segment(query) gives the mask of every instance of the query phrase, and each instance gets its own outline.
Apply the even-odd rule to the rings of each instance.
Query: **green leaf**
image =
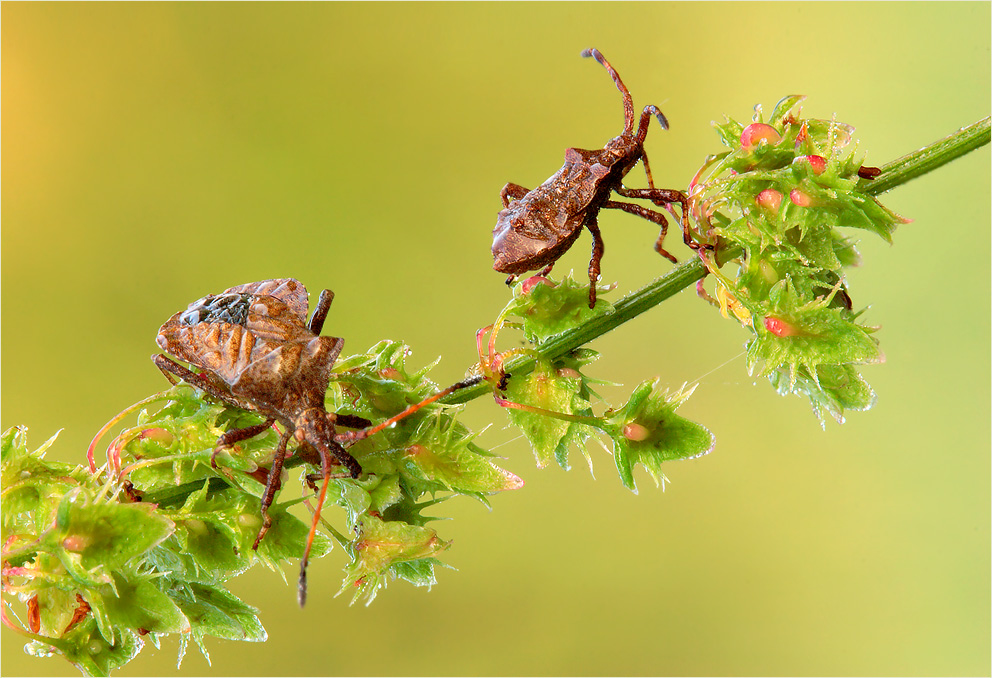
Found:
[[[544,278],[541,283],[528,285],[526,293],[524,282],[518,283],[513,290],[513,297],[504,314],[522,318],[524,335],[527,340],[538,345],[550,338],[597,317],[612,312],[612,304],[598,297],[595,307],[590,310],[588,284],[575,282],[570,276],[557,283]],[[613,287],[597,287],[598,295],[612,291]]]
[[[783,98],[777,103],[770,116],[768,124],[778,127],[782,127],[786,123],[788,118],[796,117],[800,114],[798,108],[802,101],[806,99],[806,95],[790,95]]]
[[[346,569],[346,576],[341,592],[351,588],[355,589],[353,601],[363,596],[370,602],[377,594],[378,590],[387,584],[386,576],[392,566],[402,563],[431,558],[449,547],[451,543],[440,540],[434,530],[395,521],[384,521],[370,515],[362,518],[359,528],[359,537],[353,545],[353,561]],[[404,573],[411,574],[417,572],[406,568]]]
[[[479,454],[466,430],[458,427],[452,418],[446,422],[440,417],[425,421],[411,436],[410,443],[402,452],[400,466],[404,474],[429,483],[438,485],[448,490],[464,493],[480,493],[489,494],[523,487],[523,481],[515,475],[497,466],[485,456]]]
[[[144,631],[158,633],[184,633],[190,630],[189,622],[172,600],[156,584],[155,580],[139,577],[125,578],[121,573],[115,573],[113,590],[107,587],[94,595],[90,605],[94,607],[101,606],[109,618],[113,619],[115,627],[122,627],[140,632]]]
[[[176,587],[169,592],[171,598],[189,621],[191,628],[191,636],[209,662],[209,657],[203,644],[204,639],[209,636],[230,640],[261,642],[267,641],[267,635],[258,618],[256,609],[244,603],[224,589],[194,583],[184,587]],[[178,659],[181,665],[182,653]]]
[[[309,532],[310,526],[286,511],[284,505],[274,505],[267,509],[273,523],[259,544],[258,555],[271,563],[276,563],[289,559],[298,559],[302,557]],[[330,539],[318,532],[315,536],[310,558],[314,559],[324,556],[332,550],[332,543]]]
[[[145,504],[94,503],[85,491],[74,491],[66,494],[59,506],[56,528],[45,537],[45,543],[52,548],[60,548],[67,552],[78,554],[80,566],[88,570],[102,566],[108,570],[119,569],[130,560],[146,552],[172,534],[175,528],[172,521],[154,512],[154,506]]]
[[[637,464],[644,466],[657,485],[665,478],[660,469],[663,462],[699,457],[710,452],[714,445],[714,438],[708,429],[676,414],[675,410],[691,396],[691,390],[671,394],[660,389],[660,379],[639,384],[625,405],[607,416],[611,426],[608,430],[613,441],[615,462],[624,486],[636,491],[632,468]]]
[[[820,364],[870,363],[882,361],[882,356],[869,328],[862,327],[851,320],[846,309],[827,306],[827,299],[817,299],[801,306],[793,286],[783,281],[773,289],[769,299],[771,308],[763,323],[756,323],[757,336],[748,344],[746,360],[750,372],[759,361],[765,361],[760,374],[769,374],[783,365],[789,366],[793,373],[802,365],[811,373]]]
[[[107,676],[112,671],[125,665],[139,653],[144,644],[137,632],[125,630],[118,634],[114,642],[109,642],[100,635],[95,622],[91,619],[86,619],[66,635],[64,643],[59,643],[59,652],[85,676]]]
[[[548,360],[539,360],[532,372],[524,376],[510,378],[505,394],[510,401],[532,408],[538,408],[544,412],[508,407],[506,411],[512,423],[522,431],[532,446],[538,467],[543,468],[554,459],[565,469],[569,468],[567,457],[569,449],[573,446],[585,450],[585,441],[595,433],[588,423],[567,418],[572,416],[589,417],[592,412],[583,376],[574,368],[558,368]],[[566,415],[563,417],[549,416],[548,413]]]
[[[792,373],[789,369],[780,368],[770,373],[769,378],[773,387],[783,396],[792,393],[808,397],[815,414],[824,427],[824,411],[829,414],[839,423],[845,423],[844,410],[863,411],[870,409],[876,401],[876,395],[854,366],[848,365],[818,365],[814,377],[805,366]]]

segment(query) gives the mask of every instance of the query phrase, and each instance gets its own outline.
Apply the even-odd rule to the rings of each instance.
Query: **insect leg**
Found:
[[[334,293],[330,289],[326,289],[321,292],[308,325],[309,330],[316,335],[320,335],[330,307],[334,297]]]
[[[605,247],[597,221],[594,217],[586,221],[585,225],[591,232],[593,239],[592,255],[590,261],[588,273],[590,282],[589,299],[589,307],[594,308],[596,301],[596,285],[600,276],[600,268],[601,260],[605,251]]]
[[[257,550],[259,543],[271,526],[272,520],[268,513],[268,509],[272,504],[276,492],[280,485],[280,479],[285,458],[287,443],[292,432],[288,427],[280,439],[267,480],[265,491],[261,500],[261,513],[263,520],[263,524],[252,546],[253,550]]]
[[[178,376],[182,380],[231,406],[244,409],[244,405],[209,380],[189,370],[163,355],[158,354],[152,356],[152,360],[172,384],[176,384],[172,375]]]
[[[688,199],[685,194],[680,191],[669,189],[627,189],[622,187],[616,191],[622,196],[637,199],[647,199],[659,206],[678,202],[681,209],[681,217],[680,224],[682,228],[684,241],[687,246],[697,250],[701,247],[708,247],[698,243],[694,240],[689,222],[689,214]]]
[[[510,199],[519,200],[523,198],[529,191],[529,190],[519,185],[509,182],[501,189],[500,196],[504,208],[508,207],[510,203]]]
[[[321,459],[321,475],[323,482],[320,494],[315,509],[302,560],[298,584],[298,601],[301,608],[305,605],[307,594],[307,584],[306,571],[312,546],[320,518],[320,514],[325,501],[330,479],[342,477],[338,474],[332,474],[330,470],[331,460],[325,448],[318,448]],[[334,441],[330,441],[328,446],[334,456],[351,470],[351,477],[356,478],[361,474],[361,468],[357,461],[342,447]]]
[[[663,242],[667,233],[668,225],[667,219],[661,214],[645,208],[639,205],[614,201],[608,201],[603,204],[603,208],[615,208],[641,217],[651,221],[659,225],[661,229],[659,237],[655,244],[655,250],[660,254],[674,263],[678,263],[677,259],[663,248]]]
[[[270,417],[265,421],[256,425],[238,429],[234,429],[226,432],[220,437],[215,445],[214,450],[211,456],[211,467],[217,468],[215,457],[224,449],[232,446],[239,442],[252,438],[264,432],[274,423],[275,419]]]

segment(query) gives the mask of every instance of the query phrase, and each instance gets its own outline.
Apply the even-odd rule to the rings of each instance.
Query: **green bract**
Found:
[[[854,129],[840,122],[800,118],[801,95],[782,98],[766,123],[758,107],[752,124],[745,126],[732,120],[714,126],[729,151],[709,158],[689,188],[694,215],[704,234],[717,248],[703,259],[716,280],[716,301],[725,315],[733,315],[754,333],[746,348],[748,370],[768,376],[779,393],[805,394],[819,418],[825,410],[841,423],[845,409],[863,410],[872,406],[875,396],[853,366],[882,361],[872,327],[861,325],[845,284],[844,270],[861,262],[853,243],[836,229],[844,227],[867,230],[890,242],[896,225],[907,222],[858,189],[863,159],[855,150],[846,151]],[[736,278],[721,273],[721,253],[739,252]]]

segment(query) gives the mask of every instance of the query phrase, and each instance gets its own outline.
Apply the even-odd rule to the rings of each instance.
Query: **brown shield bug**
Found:
[[[326,288],[320,295],[312,315],[307,323],[308,292],[296,279],[275,279],[231,287],[220,294],[203,297],[169,319],[160,329],[156,341],[165,352],[201,370],[195,373],[162,354],[151,357],[171,382],[177,377],[231,406],[261,413],[267,420],[257,425],[227,431],[217,440],[211,463],[221,450],[260,434],[278,421],[283,427],[261,502],[262,526],[253,545],[255,549],[273,522],[268,512],[280,483],[280,477],[291,436],[302,446],[315,450],[320,460],[323,483],[300,568],[299,600],[302,607],[306,597],[306,566],[330,478],[359,477],[363,468],[342,445],[368,437],[451,392],[478,382],[480,377],[457,383],[373,427],[366,418],[326,412],[325,397],[333,366],[344,344],[342,338],[319,336],[334,296]],[[345,467],[346,473],[331,474],[331,467],[336,464]],[[362,430],[337,433],[336,425]]]
[[[583,50],[581,57],[592,57],[606,69],[623,97],[625,127],[622,133],[608,142],[602,150],[566,149],[564,166],[533,191],[509,182],[502,188],[501,198],[504,209],[500,211],[493,233],[492,251],[495,271],[509,274],[508,284],[519,274],[542,268],[545,276],[556,261],[575,242],[583,228],[587,228],[593,236],[593,248],[589,267],[590,291],[590,307],[595,306],[596,288],[604,247],[597,221],[599,211],[604,208],[617,209],[642,217],[661,226],[654,250],[676,264],[677,259],[662,247],[669,223],[663,215],[636,204],[610,200],[612,193],[629,198],[651,200],[655,205],[668,207],[675,202],[680,203],[682,215],[680,220],[686,244],[695,249],[700,247],[693,241],[688,220],[687,197],[681,191],[655,188],[643,144],[652,114],[666,130],[668,122],[657,106],[649,105],[643,109],[636,132],[632,97],[617,73],[597,49]],[[628,189],[623,186],[623,178],[639,161],[643,162],[650,189]]]

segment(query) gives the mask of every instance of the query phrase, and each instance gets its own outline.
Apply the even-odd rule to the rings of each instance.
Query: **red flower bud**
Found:
[[[820,175],[826,170],[826,159],[818,155],[805,155],[803,156],[799,156],[795,158],[794,162],[805,162],[809,164],[815,176],[816,175]]]
[[[646,440],[650,435],[650,430],[646,427],[635,422],[632,422],[624,426],[623,431],[624,436],[629,440],[636,442],[640,442]]]
[[[775,144],[782,138],[777,130],[770,125],[762,123],[752,123],[745,128],[741,134],[741,145],[745,150],[749,150],[755,147],[763,140],[770,144]]]
[[[523,294],[528,294],[533,288],[539,284],[542,284],[550,286],[554,286],[552,282],[543,276],[535,275],[523,280],[521,290]]]
[[[790,193],[790,200],[796,205],[802,207],[808,207],[812,205],[813,201],[812,197],[799,189],[793,189]]]
[[[774,189],[769,188],[762,191],[756,196],[755,200],[758,206],[768,210],[777,211],[781,203],[783,197],[782,193]]]
[[[766,330],[778,337],[785,337],[797,335],[799,332],[794,326],[781,319],[772,316],[768,316],[763,320]]]

